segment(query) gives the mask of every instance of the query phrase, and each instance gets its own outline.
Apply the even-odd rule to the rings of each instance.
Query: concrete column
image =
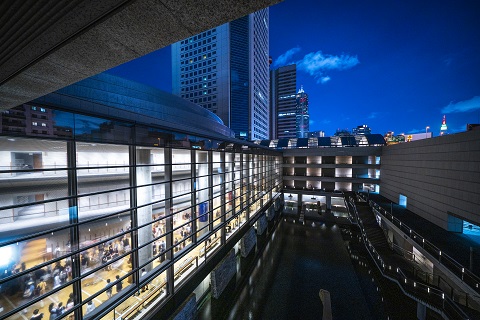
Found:
[[[69,170],[68,171],[68,192],[69,196],[73,196],[68,200],[69,212],[69,222],[72,226],[70,228],[70,239],[69,237],[72,252],[80,249],[79,228],[77,224],[79,222],[78,215],[78,198],[76,197],[78,194],[78,185],[76,165],[76,142],[72,141],[67,141],[67,162]],[[81,273],[80,256],[78,253],[72,256],[72,278],[80,277]],[[79,303],[82,295],[81,285],[77,280],[73,284],[74,301],[75,305]],[[82,307],[74,311],[75,319],[82,319]]]
[[[144,206],[143,205],[152,202],[152,187],[148,187],[140,187],[137,192],[137,204],[139,207],[137,211],[137,215],[138,225],[150,224],[152,220],[152,205]],[[137,166],[136,170],[137,184],[139,186],[150,184],[152,183],[152,175],[150,166],[143,166],[151,164],[151,154],[150,149],[137,149]],[[138,244],[140,246],[153,240],[153,236],[151,226],[149,226],[138,229]],[[148,245],[140,249],[138,255],[139,265],[143,265],[148,260],[152,258],[152,243],[149,243]],[[145,266],[147,271],[150,271],[152,267],[151,263]]]
[[[426,306],[423,304],[419,302],[417,302],[417,319],[420,320],[425,320],[426,318]]]
[[[226,192],[226,172],[225,174],[226,166],[225,164],[226,160],[225,152],[220,152],[221,170],[221,206],[220,210],[221,214],[221,223],[224,223],[226,219],[225,220],[226,206],[226,201],[227,199],[225,194]],[[225,244],[226,240],[225,228],[221,228],[221,245]]]
[[[331,197],[330,195],[326,195],[326,210],[331,210]]]
[[[202,229],[201,234],[208,232],[208,228],[204,229],[209,223],[208,212],[211,208],[209,208],[209,177],[208,152],[196,152],[196,161],[198,166],[197,181],[197,197],[198,211],[197,228],[198,230]]]
[[[174,255],[172,247],[173,247],[173,219],[171,215],[173,211],[172,207],[172,199],[171,201],[172,193],[172,149],[166,147],[164,150],[165,176],[165,213],[166,217],[165,221],[166,233],[166,248],[168,249],[166,252],[166,259],[170,261],[173,260]],[[172,264],[167,270],[167,292],[171,294],[174,292],[174,265]]]

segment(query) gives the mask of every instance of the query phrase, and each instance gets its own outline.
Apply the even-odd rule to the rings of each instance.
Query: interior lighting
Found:
[[[0,266],[7,266],[10,261],[11,261],[12,255],[12,249],[10,246],[6,246],[4,247],[0,247],[0,255],[2,258],[0,264]]]

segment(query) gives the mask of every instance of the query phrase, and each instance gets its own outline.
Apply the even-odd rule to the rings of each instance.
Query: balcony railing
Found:
[[[311,177],[316,178],[316,177],[320,178],[324,177],[329,178],[354,178],[379,179],[381,175],[360,174],[338,174],[334,175],[326,174],[321,174],[321,175],[309,173],[296,173],[286,172],[282,175],[285,176],[292,176],[307,177]]]
[[[480,278],[455,260],[433,244],[427,240],[413,229],[395,217],[389,212],[374,202],[369,200],[369,204],[374,212],[386,219],[390,221],[402,231],[411,239],[417,243],[441,264],[454,274],[477,293],[480,294]],[[366,201],[365,195],[360,194],[358,195]]]
[[[353,200],[350,200],[350,204],[353,209],[355,218],[358,222],[361,232],[361,236],[365,246],[371,257],[379,270],[383,276],[397,283],[405,294],[415,300],[420,302],[434,310],[443,314],[448,319],[457,319],[466,320],[470,319],[468,315],[451,299],[449,295],[436,287],[421,283],[408,277],[406,272],[399,267],[390,265],[389,266],[376,250],[369,240],[362,221],[359,216],[356,206]]]

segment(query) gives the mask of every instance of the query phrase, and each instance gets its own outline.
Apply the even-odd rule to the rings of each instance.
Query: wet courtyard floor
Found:
[[[368,304],[360,281],[354,268],[339,226],[308,222],[304,224],[287,219],[280,222],[254,266],[246,277],[241,286],[231,285],[218,301],[212,299],[204,303],[198,315],[200,319],[322,319],[323,306],[319,296],[320,288],[330,292],[333,319],[379,319],[378,315],[372,314],[372,309]],[[217,309],[226,308],[221,312]]]

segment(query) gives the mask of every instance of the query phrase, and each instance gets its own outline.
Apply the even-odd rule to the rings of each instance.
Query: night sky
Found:
[[[333,135],[337,129],[351,129],[359,125],[366,124],[371,127],[373,133],[422,133],[428,125],[435,136],[439,135],[442,116],[446,115],[449,133],[465,131],[466,123],[480,123],[480,1],[443,1],[385,0],[379,1],[287,0],[270,8],[270,54],[274,61],[272,68],[297,62],[297,86],[303,85],[309,95],[310,131],[323,130],[328,135]],[[167,47],[108,71],[117,75],[171,92],[171,51]]]

